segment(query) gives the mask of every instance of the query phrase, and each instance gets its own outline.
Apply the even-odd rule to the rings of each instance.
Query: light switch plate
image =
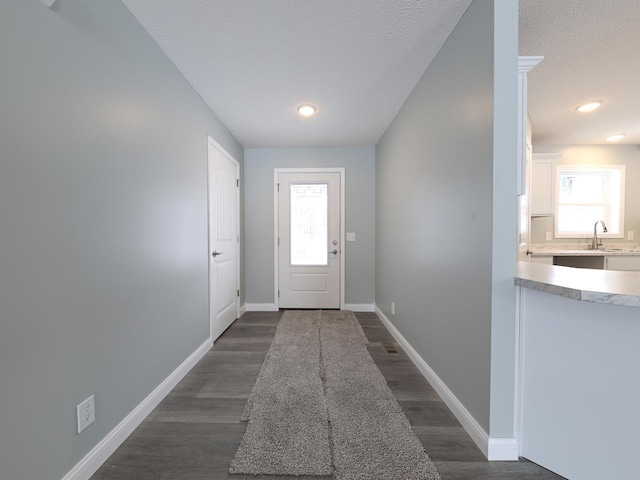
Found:
[[[346,236],[346,240],[349,241],[355,241],[355,232],[347,232]]]
[[[634,240],[635,236],[634,235],[634,231],[628,231],[627,234],[627,240]]]
[[[548,231],[545,236],[545,240],[548,241],[552,240],[552,233]]]

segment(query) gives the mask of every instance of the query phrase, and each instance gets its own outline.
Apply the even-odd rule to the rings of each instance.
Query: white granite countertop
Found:
[[[621,305],[633,307],[640,307],[640,272],[585,269],[548,265],[518,261],[515,285],[576,300]]]
[[[605,244],[597,250],[591,249],[590,245],[582,244],[532,244],[529,251],[531,256],[535,257],[540,256],[627,256],[640,255],[640,245],[636,244]]]

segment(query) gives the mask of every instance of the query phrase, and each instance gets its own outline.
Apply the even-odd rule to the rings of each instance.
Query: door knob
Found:
[[[213,253],[212,251],[212,255],[215,259],[215,257],[222,254],[222,252],[220,252],[214,251]]]
[[[337,249],[332,251],[328,252],[335,255],[338,254],[338,250]]]

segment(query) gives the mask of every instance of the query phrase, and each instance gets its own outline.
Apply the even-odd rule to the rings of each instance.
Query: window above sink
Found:
[[[556,238],[583,238],[593,236],[593,225],[600,220],[604,220],[608,228],[608,233],[598,233],[598,238],[623,238],[624,232],[624,202],[625,180],[625,165],[558,165],[556,172],[556,200],[555,233]]]

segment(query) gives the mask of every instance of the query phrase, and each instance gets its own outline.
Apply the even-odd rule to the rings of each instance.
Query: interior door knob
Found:
[[[212,251],[212,255],[215,259],[215,257],[222,254],[222,252],[220,252],[214,251],[213,253]]]
[[[335,250],[328,252],[335,255],[338,254],[338,250],[336,248]]]

